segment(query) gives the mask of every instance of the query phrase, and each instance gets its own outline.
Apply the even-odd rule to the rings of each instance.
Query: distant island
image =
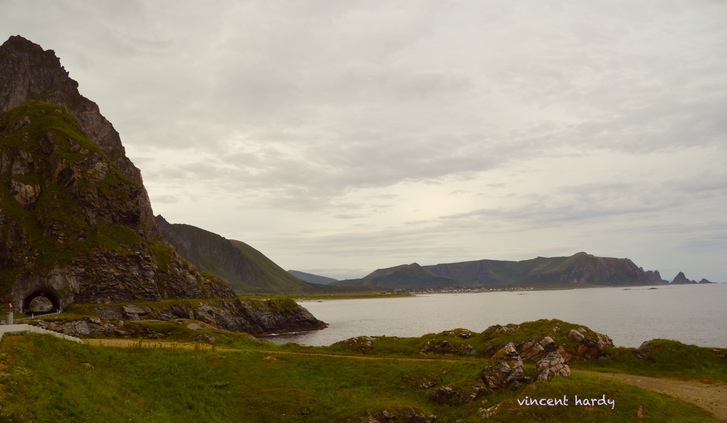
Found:
[[[573,288],[591,286],[629,286],[669,284],[657,271],[645,270],[626,258],[614,258],[598,257],[584,252],[580,252],[568,257],[539,257],[523,261],[482,260],[422,266],[416,263],[377,270],[360,279],[345,280],[334,283],[333,286],[343,286],[369,288],[419,290],[423,289],[472,288],[531,288],[535,289],[560,288]],[[688,280],[681,271],[671,284],[700,283],[710,283],[706,278],[699,282]]]

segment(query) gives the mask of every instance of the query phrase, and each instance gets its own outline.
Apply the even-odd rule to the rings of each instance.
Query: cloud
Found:
[[[660,266],[684,259],[696,274],[727,280],[719,261],[705,262],[689,251],[727,253],[727,247],[693,222],[698,221],[722,234],[725,193],[727,72],[727,5],[715,1],[570,3],[556,0],[539,2],[377,1],[218,1],[206,8],[194,1],[42,2],[4,1],[0,27],[55,50],[84,94],[95,101],[121,134],[129,155],[141,169],[156,211],[172,219],[236,237],[301,270],[331,268],[366,269],[396,260],[424,262],[495,257],[506,259],[589,250],[630,257]],[[643,241],[658,236],[659,246]],[[342,264],[330,267],[331,256]]]

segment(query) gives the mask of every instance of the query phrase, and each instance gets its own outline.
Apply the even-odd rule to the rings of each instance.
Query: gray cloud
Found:
[[[503,259],[587,251],[634,258],[657,268],[683,260],[687,274],[727,280],[721,261],[698,258],[725,256],[727,245],[723,242],[725,194],[727,72],[727,5],[716,1],[568,3],[556,0],[539,2],[343,1],[219,1],[209,8],[192,1],[4,1],[0,24],[7,36],[18,33],[56,52],[85,95],[97,102],[119,131],[133,161],[141,168],[156,210],[175,220],[196,225],[251,243],[287,267],[358,272],[393,260],[430,262],[491,257]]]

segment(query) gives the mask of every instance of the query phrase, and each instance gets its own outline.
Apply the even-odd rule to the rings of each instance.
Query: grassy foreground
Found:
[[[303,347],[292,344],[280,346],[237,335],[224,339],[216,349],[126,348],[97,347],[77,344],[47,336],[27,335],[5,336],[0,344],[0,422],[172,422],[187,421],[224,422],[358,422],[370,415],[382,421],[386,413],[399,415],[396,421],[408,421],[402,416],[415,411],[427,416],[435,415],[437,422],[482,422],[488,408],[495,412],[487,421],[502,422],[529,421],[600,422],[606,421],[685,422],[713,421],[707,412],[693,405],[616,381],[581,373],[547,382],[536,382],[519,390],[483,394],[470,401],[442,405],[431,398],[440,389],[448,386],[460,392],[473,392],[488,358],[482,356],[422,355],[403,346],[395,353],[390,346],[379,351],[374,348],[362,354],[336,347]],[[569,406],[525,406],[517,403],[527,398],[560,398],[569,397]],[[578,406],[574,404],[575,396],[614,399],[614,406]],[[605,370],[618,371],[631,364],[616,360]],[[413,346],[417,340],[401,339],[402,345]],[[396,344],[396,338],[386,338],[382,344]],[[525,371],[534,374],[534,368],[530,367]]]

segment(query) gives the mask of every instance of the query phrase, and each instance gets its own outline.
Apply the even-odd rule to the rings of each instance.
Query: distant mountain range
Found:
[[[295,270],[288,270],[289,273],[298,278],[305,281],[316,284],[323,285],[331,285],[339,280],[332,278],[313,274]]]
[[[496,288],[519,287],[548,288],[572,288],[588,286],[630,286],[668,284],[657,271],[645,270],[626,258],[613,258],[599,257],[582,252],[566,257],[539,257],[523,261],[482,260],[422,266],[416,263],[375,270],[363,278],[338,281],[332,278],[294,270],[286,271],[257,250],[242,242],[228,239],[208,231],[187,224],[170,224],[162,216],[156,216],[157,223],[164,237],[180,255],[186,258],[198,268],[226,281],[237,293],[284,294],[299,294],[377,290],[408,290],[460,288]],[[699,283],[689,279],[681,271],[671,283],[676,284]],[[710,283],[705,278],[700,283]]]
[[[556,287],[607,286],[627,286],[665,284],[669,282],[662,279],[658,271],[645,271],[628,259],[598,257],[581,252],[568,257],[538,258],[520,261],[483,260],[423,266],[416,263],[377,270],[363,278],[339,281],[334,286],[389,289],[437,289],[451,287],[532,287],[537,288]],[[672,283],[697,283],[689,280],[681,274]],[[710,282],[703,279],[701,283]]]

